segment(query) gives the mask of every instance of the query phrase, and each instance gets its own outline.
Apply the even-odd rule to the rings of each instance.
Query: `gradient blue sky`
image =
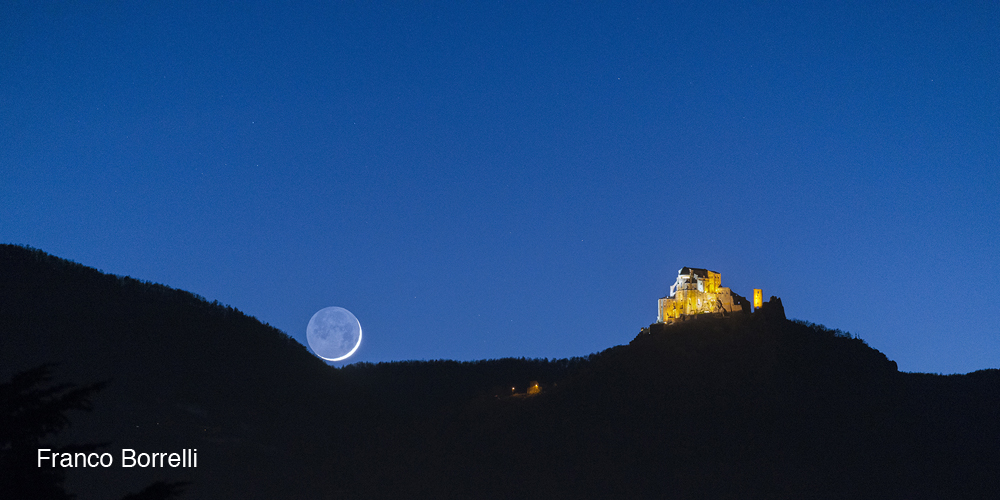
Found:
[[[656,304],[684,265],[721,271],[723,284],[746,297],[756,287],[782,298],[789,316],[856,333],[907,371],[953,373],[1000,366],[1000,7],[997,2],[722,2],[545,3],[533,2],[8,2],[0,3],[0,241],[31,246],[109,272],[167,284],[237,307],[305,342],[305,327],[314,312],[332,304],[350,309],[364,325],[365,341],[351,361],[579,356],[627,342],[656,318]]]

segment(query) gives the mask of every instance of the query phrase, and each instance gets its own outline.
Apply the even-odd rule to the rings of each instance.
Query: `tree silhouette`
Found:
[[[63,486],[65,475],[61,467],[40,467],[36,464],[38,449],[49,448],[58,453],[91,452],[109,443],[80,444],[57,447],[46,443],[47,438],[68,427],[71,423],[66,413],[72,410],[90,411],[92,407],[90,397],[105,386],[105,381],[82,386],[66,383],[52,384],[52,365],[46,364],[14,375],[9,382],[0,383],[0,498],[35,499],[73,499],[75,495],[68,493]],[[123,500],[162,500],[178,496],[186,483],[173,483],[157,482],[138,493],[126,496]]]

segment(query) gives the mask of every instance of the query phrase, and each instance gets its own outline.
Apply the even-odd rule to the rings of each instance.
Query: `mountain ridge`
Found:
[[[604,498],[615,496],[675,498],[880,497],[884,498],[989,497],[1000,459],[1000,370],[990,369],[954,376],[900,373],[893,362],[858,338],[818,325],[787,320],[782,313],[707,317],[668,326],[651,325],[629,343],[583,357],[563,360],[410,361],[328,367],[287,335],[239,311],[169,287],[111,275],[28,248],[0,245],[0,380],[42,362],[59,362],[56,377],[77,384],[111,380],[93,400],[94,412],[69,416],[75,425],[58,438],[70,441],[113,441],[111,449],[200,449],[198,470],[69,470],[66,488],[92,498],[110,498],[156,480],[192,481],[184,497],[365,498],[416,497],[453,498]],[[531,382],[539,382],[540,394],[525,394]]]

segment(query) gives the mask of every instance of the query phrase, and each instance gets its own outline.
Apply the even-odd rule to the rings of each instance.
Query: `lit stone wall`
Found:
[[[703,269],[685,267],[678,271],[678,276],[674,285],[670,287],[671,296],[658,299],[658,315],[657,322],[662,323],[672,323],[685,317],[708,313],[716,313],[740,311],[742,307],[734,302],[729,288],[721,286],[721,274]]]
[[[718,293],[718,289],[721,285],[721,274],[716,272],[708,271],[708,275],[704,282],[705,292],[710,293]]]

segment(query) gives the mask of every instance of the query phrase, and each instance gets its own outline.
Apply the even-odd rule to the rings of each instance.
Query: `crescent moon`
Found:
[[[341,361],[348,358],[356,352],[360,345],[363,334],[360,322],[349,310],[339,307],[326,307],[315,313],[310,320],[306,330],[307,340],[310,348],[316,356],[328,361]]]
[[[357,343],[355,345],[348,353],[343,356],[336,358],[331,359],[320,356],[321,358],[326,359],[330,361],[340,361],[345,359],[353,355],[360,345],[362,336],[362,329],[359,323],[359,331]]]

